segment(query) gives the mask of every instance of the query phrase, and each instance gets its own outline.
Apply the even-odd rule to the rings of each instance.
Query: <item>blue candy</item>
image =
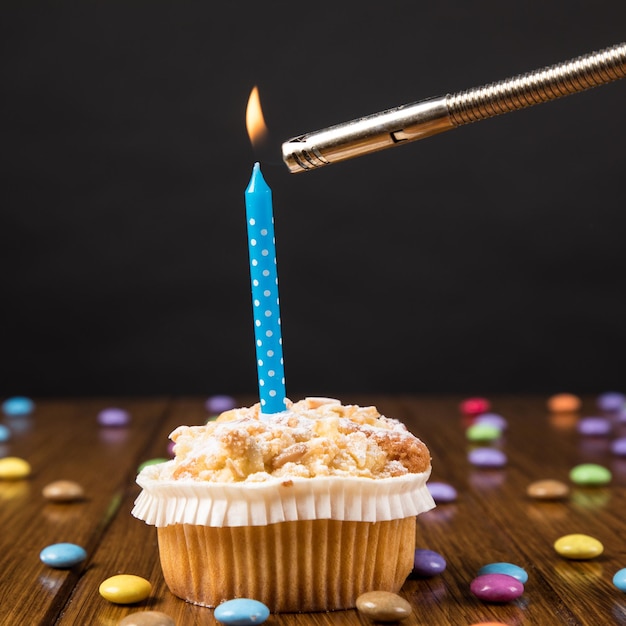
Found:
[[[499,449],[486,447],[480,447],[470,451],[468,455],[468,459],[471,464],[483,468],[497,468],[504,467],[507,463],[507,455]]]
[[[621,591],[626,592],[626,568],[618,570],[615,574],[613,578],[613,584]]]
[[[4,442],[8,441],[11,437],[11,432],[9,428],[7,426],[0,424],[0,442]]]
[[[40,553],[40,560],[45,564],[51,567],[59,569],[65,569],[70,568],[84,560],[87,556],[86,551],[81,547],[75,544],[69,543],[59,543],[50,545],[43,549]]]
[[[626,437],[620,437],[616,439],[611,443],[611,450],[614,455],[621,456],[626,456]]]
[[[425,577],[431,577],[442,573],[446,568],[447,564],[445,558],[440,554],[434,551],[426,549],[416,549],[414,556],[414,567],[412,573],[414,576]]]
[[[599,409],[606,412],[615,412],[623,408],[626,402],[626,396],[620,392],[606,392],[599,395],[596,401]]]
[[[253,599],[243,598],[232,599],[217,606],[214,611],[214,616],[217,621],[230,626],[246,626],[260,624],[264,622],[268,619],[270,612],[268,607],[259,601]]]
[[[13,417],[28,415],[34,411],[34,403],[30,398],[19,396],[15,396],[5,400],[2,405],[2,409],[5,415]]]
[[[503,431],[507,428],[508,424],[506,419],[499,414],[493,413],[483,413],[477,417],[474,423],[489,424],[495,426]]]
[[[236,401],[233,397],[226,395],[215,395],[210,397],[206,400],[205,407],[210,414],[218,414],[232,409],[236,407]]]
[[[452,485],[441,482],[429,482],[427,485],[429,491],[436,503],[446,503],[455,501],[458,495],[456,490]]]
[[[510,576],[525,584],[528,580],[528,574],[524,569],[511,563],[503,562],[496,562],[483,566],[478,572],[477,576],[481,576],[485,574],[502,574]]]

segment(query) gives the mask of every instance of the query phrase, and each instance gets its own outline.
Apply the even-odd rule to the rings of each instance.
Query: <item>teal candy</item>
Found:
[[[16,396],[7,399],[3,402],[2,407],[3,412],[8,416],[13,417],[28,415],[34,411],[34,402],[29,398],[21,396]]]
[[[570,478],[573,483],[583,486],[599,486],[608,484],[611,480],[612,476],[610,470],[600,465],[589,463],[578,465],[571,469],[570,474]]]
[[[512,577],[524,584],[528,581],[528,573],[522,568],[509,562],[497,562],[495,563],[491,563],[480,568],[477,575],[480,576],[486,574],[504,574]]]
[[[618,570],[615,574],[613,578],[613,584],[621,591],[626,592],[626,568]]]
[[[245,626],[261,624],[268,619],[270,612],[268,607],[257,600],[245,598],[239,598],[227,601],[217,606],[214,611],[214,616],[216,620],[229,626]]]
[[[60,543],[50,545],[43,549],[40,554],[40,560],[45,564],[53,568],[62,569],[70,568],[84,560],[87,555],[85,550],[81,547],[75,544],[69,543]]]
[[[8,441],[11,437],[11,432],[9,428],[4,425],[0,424],[0,442],[4,442]]]

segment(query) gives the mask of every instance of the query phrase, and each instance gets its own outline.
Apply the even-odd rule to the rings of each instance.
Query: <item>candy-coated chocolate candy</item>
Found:
[[[209,413],[218,414],[232,409],[236,407],[236,400],[232,397],[228,395],[213,395],[206,400],[205,407]]]
[[[477,416],[474,423],[477,424],[489,424],[498,428],[502,431],[506,430],[508,426],[507,420],[499,414],[495,413],[485,413]]]
[[[214,616],[217,621],[230,626],[244,626],[260,624],[264,622],[268,619],[270,612],[268,607],[261,602],[253,599],[245,598],[237,598],[222,603],[215,608],[214,612]]]
[[[473,465],[483,468],[497,468],[504,467],[507,462],[506,454],[499,449],[487,447],[480,447],[470,451],[468,457],[469,462]]]
[[[401,621],[409,617],[412,612],[412,608],[409,602],[400,596],[392,592],[375,590],[363,594],[358,597],[356,601],[356,607],[359,612],[371,619],[377,622],[396,622]]]
[[[42,491],[42,495],[47,499],[54,502],[71,502],[81,500],[84,496],[84,490],[82,486],[74,481],[66,480],[57,480],[45,486]]]
[[[610,434],[612,427],[611,421],[603,417],[585,417],[578,422],[577,429],[580,434],[590,436],[601,436]]]
[[[617,392],[606,392],[599,395],[596,400],[596,404],[601,411],[608,412],[616,412],[623,408],[626,403],[626,397],[623,393]]]
[[[431,577],[442,573],[446,568],[447,564],[445,558],[440,554],[434,551],[427,549],[416,549],[414,555],[414,567],[412,573],[414,576],[425,577]]]
[[[561,481],[553,479],[544,479],[533,482],[527,486],[527,495],[532,498],[540,500],[555,500],[565,498],[569,493],[569,486]]]
[[[102,410],[98,413],[97,420],[101,426],[112,427],[120,427],[127,426],[130,422],[130,416],[129,412],[121,408],[114,407],[110,407]]]
[[[488,622],[483,622],[471,624],[470,626],[509,626],[509,625],[503,622],[495,622],[492,621]]]
[[[29,476],[31,472],[31,465],[25,460],[18,457],[9,456],[0,459],[0,480],[17,480],[25,478]]]
[[[436,503],[446,503],[455,501],[458,497],[457,490],[452,485],[442,482],[433,481],[427,483],[428,490]]]
[[[111,577],[105,580],[100,584],[99,589],[100,595],[112,603],[121,604],[130,604],[143,601],[151,594],[151,583],[147,580],[139,576],[126,574],[119,574]]]
[[[5,415],[12,417],[16,417],[28,415],[32,413],[34,409],[34,402],[29,398],[21,396],[17,396],[6,399],[2,404],[2,409]]]
[[[611,450],[614,455],[621,456],[626,456],[626,437],[621,437],[614,440],[611,444]]]
[[[503,574],[493,573],[495,574],[486,574],[477,576],[470,584],[470,591],[478,598],[483,601],[500,603],[509,602],[520,597],[524,592],[524,585],[514,577]]]
[[[475,417],[489,411],[491,405],[488,399],[481,397],[472,397],[464,400],[459,406],[461,413],[469,417]]]
[[[621,568],[623,569],[618,570],[613,577],[612,581],[615,586],[621,591],[626,592],[626,568]]]
[[[600,465],[592,463],[585,463],[576,466],[570,470],[570,480],[577,485],[586,486],[599,486],[609,484],[612,478],[610,470]]]
[[[502,435],[501,430],[499,427],[486,423],[476,422],[469,426],[466,431],[466,436],[469,441],[476,442],[489,442],[497,439]]]
[[[170,459],[166,458],[163,458],[159,457],[161,458],[155,458],[144,461],[138,468],[138,472],[141,472],[144,468],[149,466],[166,462]]]
[[[57,543],[45,547],[40,553],[40,560],[45,564],[51,567],[59,569],[65,569],[70,568],[86,559],[87,555],[86,551],[80,546],[70,543]]]
[[[139,611],[128,615],[119,622],[117,626],[175,626],[175,620],[168,615],[159,611]]]
[[[566,558],[574,560],[585,560],[594,558],[600,555],[604,549],[603,544],[598,540],[590,536],[583,534],[572,534],[563,536],[556,540],[554,544],[554,548],[558,554]]]
[[[581,407],[582,403],[580,398],[574,394],[566,393],[561,393],[551,396],[548,400],[547,404],[549,412],[558,413],[562,413],[577,412]]]
[[[504,574],[513,577],[525,585],[528,580],[528,574],[524,569],[514,564],[506,562],[496,562],[485,565],[479,569],[478,574],[480,576],[486,574]]]
[[[6,442],[6,441],[10,440],[11,436],[11,432],[9,428],[6,426],[2,424],[0,424],[0,443]]]

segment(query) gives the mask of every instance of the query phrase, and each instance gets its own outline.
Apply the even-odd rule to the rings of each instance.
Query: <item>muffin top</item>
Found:
[[[261,416],[260,405],[230,410],[203,426],[179,426],[169,436],[174,442],[175,459],[160,466],[160,480],[184,479],[226,483],[261,482],[276,478],[307,478],[336,476],[380,479],[430,471],[430,454],[424,443],[416,437],[398,420],[382,416],[375,407],[344,406],[337,400],[325,398],[307,398],[295,403],[287,401],[287,410],[277,415]]]

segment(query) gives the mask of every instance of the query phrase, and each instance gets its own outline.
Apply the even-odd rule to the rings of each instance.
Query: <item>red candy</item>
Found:
[[[461,413],[466,416],[473,417],[488,412],[491,407],[489,400],[481,397],[472,397],[464,400],[459,406]]]

